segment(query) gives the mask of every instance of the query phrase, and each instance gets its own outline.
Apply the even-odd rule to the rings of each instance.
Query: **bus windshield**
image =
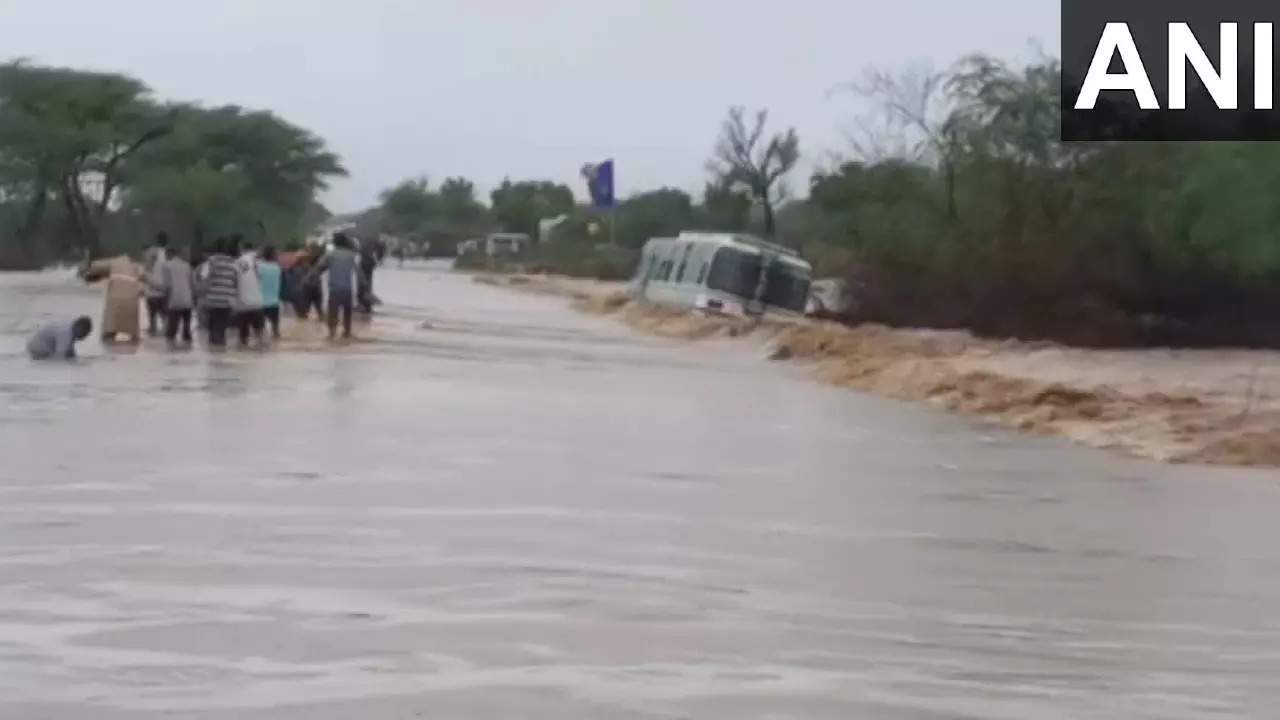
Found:
[[[747,299],[754,298],[764,261],[762,256],[728,247],[718,249],[713,259],[706,282],[709,289],[728,293]],[[802,269],[779,262],[769,264],[762,300],[768,305],[795,312],[803,312],[808,300],[810,281],[809,274]]]
[[[780,263],[774,263],[769,267],[763,300],[766,304],[801,314],[805,311],[809,299],[811,279],[806,271],[800,268]]]

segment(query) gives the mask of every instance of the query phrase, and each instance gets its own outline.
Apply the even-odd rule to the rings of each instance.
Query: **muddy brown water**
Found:
[[[435,267],[381,272],[381,341],[340,349],[241,354],[108,353],[90,342],[80,365],[34,365],[20,355],[24,333],[43,318],[98,311],[98,295],[61,273],[0,277],[0,718],[910,718],[1270,718],[1280,699],[1280,490],[1275,473],[1165,467],[1007,433],[921,408],[820,386],[737,345],[678,345],[638,335],[608,320],[575,315],[562,301],[479,286]]]

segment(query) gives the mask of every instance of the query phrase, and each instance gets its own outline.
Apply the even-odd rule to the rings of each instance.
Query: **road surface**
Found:
[[[378,290],[388,304],[376,344],[255,354],[102,354],[76,367],[33,365],[20,355],[23,335],[38,318],[98,310],[96,294],[59,275],[0,276],[0,718],[188,719],[469,718],[751,718],[1006,719],[1273,717],[1280,695],[1280,492],[1274,474],[1159,466],[1012,434],[924,408],[822,387],[737,345],[672,345],[569,310],[562,301],[479,286],[437,269],[383,270]]]

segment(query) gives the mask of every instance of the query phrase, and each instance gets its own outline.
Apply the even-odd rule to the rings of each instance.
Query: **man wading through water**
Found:
[[[196,300],[195,291],[195,273],[187,258],[191,251],[187,251],[171,254],[167,260],[160,264],[158,272],[165,292],[164,300],[166,309],[165,334],[167,345],[171,350],[177,347],[179,333],[183,345],[188,347],[192,345],[191,321]]]
[[[280,339],[280,307],[282,295],[282,283],[283,275],[274,246],[268,245],[263,250],[257,264],[257,272],[263,300],[263,312],[265,320],[271,331],[272,338],[276,340]]]
[[[371,314],[375,303],[372,284],[373,274],[378,264],[378,258],[375,241],[371,240],[361,244],[359,255],[359,274],[357,280],[356,301],[361,312],[366,315]]]
[[[218,239],[212,252],[206,262],[206,276],[203,281],[202,301],[207,314],[208,343],[211,348],[223,350],[226,346],[226,334],[232,319],[233,309],[238,299],[238,285],[239,275],[232,255],[236,250],[229,239],[223,237]]]
[[[323,249],[320,245],[302,250],[299,254],[291,270],[291,279],[290,285],[294,292],[292,297],[296,316],[303,320],[308,320],[311,309],[315,310],[317,320],[324,321],[324,303],[323,282],[316,268],[320,261]]]
[[[330,341],[335,340],[338,321],[338,313],[342,312],[343,339],[352,339],[352,315],[359,270],[358,266],[359,260],[350,240],[344,233],[336,233],[333,239],[333,250],[328,253],[312,271],[315,277],[325,272],[328,283],[328,304],[326,317],[328,326],[328,334]]]
[[[257,268],[257,257],[252,244],[238,235],[232,239],[241,254],[235,263],[237,278],[236,322],[239,332],[239,347],[249,348],[251,332],[257,347],[261,348],[264,344],[264,300]]]
[[[153,246],[145,250],[143,267],[146,284],[146,305],[148,321],[147,334],[153,338],[160,332],[160,324],[166,316],[165,296],[166,291],[160,276],[160,269],[168,258],[168,236],[162,232],[157,234]]]

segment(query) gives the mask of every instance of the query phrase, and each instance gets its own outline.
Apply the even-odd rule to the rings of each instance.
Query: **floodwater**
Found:
[[[607,319],[578,316],[557,300],[479,286],[439,269],[383,270],[378,291],[388,303],[375,341],[335,350],[169,355],[154,348],[108,356],[90,342],[80,365],[35,365],[21,356],[22,336],[39,318],[97,311],[98,295],[63,275],[0,276],[0,718],[198,718],[699,718],[1069,719],[1274,717],[1280,694],[1280,493],[1276,474],[1166,467],[1005,433],[922,408],[820,386],[739,346],[683,346],[636,335]]]

